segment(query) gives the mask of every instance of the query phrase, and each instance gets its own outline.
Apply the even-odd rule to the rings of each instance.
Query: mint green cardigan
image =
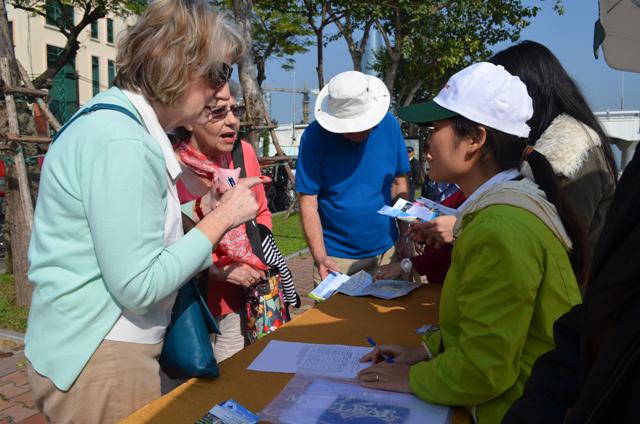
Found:
[[[33,294],[25,342],[25,353],[36,371],[49,378],[61,390],[69,389],[125,308],[141,314],[157,302],[174,292],[193,275],[211,265],[212,244],[201,231],[194,229],[169,247],[164,244],[164,224],[168,198],[165,162],[160,148],[142,126],[123,113],[101,110],[82,117],[69,126],[49,150],[44,161],[29,250],[29,279],[33,286]],[[86,106],[100,102],[120,105],[139,115],[124,94],[115,87],[93,98]]]

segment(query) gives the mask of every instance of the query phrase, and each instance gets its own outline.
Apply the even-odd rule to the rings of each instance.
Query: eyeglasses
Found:
[[[229,107],[221,107],[213,109],[210,114],[210,120],[214,121],[219,120],[226,118],[230,111],[236,118],[241,119],[244,115],[246,111],[245,106],[234,105]]]
[[[221,66],[217,66],[210,70],[207,76],[209,81],[215,88],[219,88],[223,86],[230,80],[233,70],[233,68],[228,64],[223,62]]]

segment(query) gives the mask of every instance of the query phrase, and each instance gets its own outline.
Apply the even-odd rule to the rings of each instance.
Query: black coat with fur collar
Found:
[[[616,177],[613,171],[609,168],[600,138],[595,131],[586,125],[566,114],[557,116],[536,142],[534,147],[547,158],[559,179],[560,188],[565,200],[571,208],[575,219],[587,238],[589,258],[593,255],[596,243],[599,238],[614,194]]]

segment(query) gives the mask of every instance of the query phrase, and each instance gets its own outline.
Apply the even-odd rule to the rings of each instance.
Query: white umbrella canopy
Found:
[[[597,58],[598,48],[602,45],[606,62],[613,68],[626,71],[640,72],[640,0],[599,0],[600,18],[596,25],[594,39],[594,52]]]

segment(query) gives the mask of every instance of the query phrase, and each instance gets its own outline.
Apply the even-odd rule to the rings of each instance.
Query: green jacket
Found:
[[[581,300],[577,284],[564,246],[544,222],[528,210],[516,206],[498,204],[463,216],[463,229],[453,249],[452,262],[443,287],[439,310],[440,330],[424,335],[424,343],[435,356],[432,360],[418,363],[410,368],[410,387],[416,395],[428,402],[474,408],[477,421],[481,423],[499,423],[511,404],[520,397],[535,360],[553,347],[552,328],[553,322]]]

